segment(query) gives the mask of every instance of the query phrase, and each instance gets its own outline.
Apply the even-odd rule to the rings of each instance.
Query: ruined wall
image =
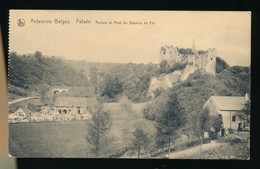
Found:
[[[178,52],[178,48],[177,47],[169,46],[164,46],[166,47],[161,47],[160,53],[159,62],[160,63],[165,60],[166,60],[169,66],[173,66],[175,63],[179,62],[184,63],[188,63],[189,65],[193,65],[194,68],[201,69],[201,70],[210,74],[215,75],[216,71],[216,48],[213,48],[209,49],[207,53],[198,54],[195,50],[195,55],[183,55]]]
[[[194,55],[194,67],[197,68],[201,68],[201,61],[202,63],[200,55]]]
[[[216,58],[217,52],[216,48],[211,48],[213,49],[209,49],[208,52],[207,64],[206,71],[208,73],[214,75],[216,74]]]
[[[199,54],[194,55],[193,58],[194,56],[194,61],[193,66],[196,68],[200,69],[205,72],[210,74],[215,75],[216,71],[216,50],[215,48],[213,49],[209,49],[207,53]]]
[[[159,61],[160,64],[163,60],[166,60],[168,64],[172,65],[179,61],[180,60],[182,56],[178,51],[177,47],[169,46],[164,46],[166,47],[161,47]]]

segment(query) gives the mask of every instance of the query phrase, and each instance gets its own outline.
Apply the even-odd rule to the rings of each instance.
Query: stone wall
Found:
[[[183,57],[182,56],[178,51],[178,48],[177,47],[169,46],[164,46],[166,47],[161,47],[159,61],[160,64],[163,60],[166,60],[169,65],[172,65],[179,61],[181,61],[179,60]]]
[[[208,52],[208,56],[207,60],[208,59],[207,63],[206,72],[210,74],[215,75],[216,73],[216,58],[217,52],[216,48],[212,48],[214,49],[209,49]]]
[[[159,62],[160,63],[165,60],[166,60],[169,66],[173,66],[174,64],[178,62],[187,63],[194,66],[194,68],[200,69],[205,72],[210,74],[215,75],[216,71],[216,48],[212,48],[207,51],[207,53],[198,54],[197,52],[193,52],[196,54],[184,55],[180,54],[178,51],[178,47],[168,46],[164,46],[166,47],[161,47],[160,53]]]

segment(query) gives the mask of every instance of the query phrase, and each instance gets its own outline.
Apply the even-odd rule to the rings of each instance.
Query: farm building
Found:
[[[54,105],[57,112],[61,115],[60,117],[64,120],[71,120],[76,119],[74,120],[86,119],[90,118],[90,114],[91,108],[93,108],[97,102],[98,101],[94,98],[76,97],[57,97]]]
[[[244,113],[243,112],[245,105],[249,99],[247,93],[246,96],[242,97],[228,96],[211,96],[207,102],[205,103],[203,108],[208,108],[211,114],[213,115],[217,115],[221,114],[223,121],[223,127],[221,130],[222,135],[230,129],[232,129],[235,131],[240,131],[245,130],[248,126],[249,125],[247,121],[240,115]]]
[[[9,115],[8,119],[10,123],[25,122],[30,122],[31,118],[31,116],[32,112],[25,106],[21,107],[14,112],[15,113],[9,114]]]

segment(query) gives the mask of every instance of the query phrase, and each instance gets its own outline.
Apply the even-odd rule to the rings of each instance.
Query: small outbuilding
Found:
[[[25,122],[30,122],[31,118],[31,116],[32,112],[25,106],[23,106],[21,107],[14,112],[15,113],[9,114],[9,115],[8,119],[10,123]]]

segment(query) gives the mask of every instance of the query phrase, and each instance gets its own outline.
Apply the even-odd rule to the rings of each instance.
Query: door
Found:
[[[221,130],[221,137],[224,137],[225,135],[225,129],[223,127]]]
[[[242,131],[242,122],[239,122],[238,125],[238,131]]]

